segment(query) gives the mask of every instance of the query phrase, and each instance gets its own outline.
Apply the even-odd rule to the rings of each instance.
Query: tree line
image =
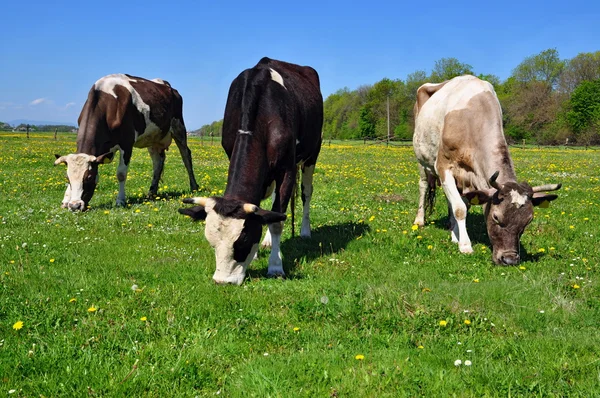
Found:
[[[561,59],[556,49],[549,49],[527,57],[514,68],[510,76],[502,82],[496,75],[474,71],[473,67],[454,58],[443,58],[436,61],[430,73],[420,70],[411,73],[403,80],[385,78],[371,85],[363,85],[354,90],[343,88],[327,97],[324,103],[324,117],[323,134],[325,139],[372,139],[388,137],[388,108],[389,112],[389,133],[396,139],[411,140],[414,127],[413,108],[418,87],[426,82],[437,83],[465,74],[471,74],[488,81],[494,86],[503,110],[504,131],[508,142],[535,142],[541,144],[577,144],[581,145],[600,144],[600,50],[593,53],[581,53],[571,59]],[[221,135],[222,120],[203,126],[193,133],[202,135]]]

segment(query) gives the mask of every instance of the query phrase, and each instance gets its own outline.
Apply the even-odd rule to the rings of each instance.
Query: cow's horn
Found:
[[[58,165],[62,163],[67,163],[66,158],[65,156],[61,156],[59,157],[55,160],[54,165]]]
[[[561,188],[562,184],[558,183],[560,184],[549,184],[533,187],[532,189],[534,193],[540,192],[544,192],[553,191],[557,190]]]
[[[206,203],[209,198],[203,197],[194,197],[192,198],[187,198],[183,199],[183,203],[193,204],[197,204],[202,206],[206,206]]]
[[[490,177],[489,182],[490,186],[491,186],[499,191],[502,189],[502,185],[501,187],[496,181],[497,178],[499,174],[499,171],[497,171]]]
[[[254,213],[258,211],[258,206],[249,203],[245,203],[243,206],[243,210],[248,214]]]

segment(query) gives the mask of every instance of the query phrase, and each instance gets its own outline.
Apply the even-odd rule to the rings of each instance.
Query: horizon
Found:
[[[166,11],[161,3],[150,2],[142,7],[109,1],[99,10],[88,4],[70,2],[58,7],[37,1],[32,4],[7,4],[5,12],[5,39],[0,48],[12,60],[3,65],[4,76],[11,76],[0,81],[0,122],[22,119],[76,123],[90,88],[97,79],[110,73],[127,73],[151,79],[157,77],[167,80],[181,93],[184,101],[184,118],[188,132],[222,118],[230,82],[242,71],[253,66],[264,56],[313,67],[319,72],[323,98],[343,88],[355,89],[363,85],[371,85],[384,78],[405,80],[408,74],[421,70],[429,74],[436,60],[452,57],[472,66],[475,74],[494,74],[504,82],[518,64],[528,57],[550,48],[556,48],[562,59],[570,59],[580,53],[598,51],[600,5],[577,1],[567,6],[557,2],[507,2],[501,9],[474,7],[469,3],[449,4],[438,2],[430,3],[429,10],[422,10],[419,5],[378,2],[348,6],[340,2],[307,2],[302,5],[278,4],[276,8],[263,8],[235,1],[226,5],[186,2],[170,5]],[[35,23],[23,24],[23,14]]]

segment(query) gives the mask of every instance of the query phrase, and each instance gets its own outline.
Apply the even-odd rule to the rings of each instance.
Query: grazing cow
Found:
[[[466,228],[467,204],[483,204],[488,234],[493,248],[492,258],[495,264],[508,265],[519,264],[520,237],[533,217],[533,206],[546,205],[558,196],[542,192],[557,190],[562,185],[556,184],[532,187],[526,182],[517,183],[514,168],[503,133],[501,108],[492,85],[473,76],[466,75],[438,84],[425,83],[418,89],[415,107],[415,128],[413,143],[420,170],[419,205],[414,223],[423,227],[426,211],[432,212],[435,196],[436,182],[440,182],[448,202],[449,216],[452,241],[459,244],[459,250],[464,253],[472,253],[472,246]]]
[[[165,161],[165,153],[174,138],[189,176],[191,190],[197,190],[198,186],[193,173],[191,152],[187,145],[187,136],[182,114],[182,96],[167,82],[160,79],[147,80],[143,78],[122,74],[112,74],[99,79],[91,89],[78,120],[77,153],[64,156],[56,155],[55,165],[62,163],[67,164],[67,174],[69,182],[62,203],[62,207],[68,207],[71,211],[85,210],[94,193],[98,180],[98,165],[111,162],[116,150],[120,150],[120,162],[116,172],[119,183],[119,192],[116,202],[117,206],[125,206],[125,182],[133,148],[147,148],[153,161],[153,177],[148,196],[156,196]]]
[[[230,160],[227,186],[223,197],[193,198],[183,201],[201,205],[179,211],[196,219],[206,219],[205,236],[216,252],[216,269],[213,278],[217,283],[230,283],[240,285],[243,281],[247,267],[257,251],[263,225],[268,224],[268,231],[262,246],[272,246],[268,269],[268,276],[284,276],[280,248],[280,241],[286,210],[294,189],[298,167],[302,168],[302,187],[303,213],[301,237],[310,237],[309,205],[311,200],[313,173],[322,142],[323,104],[318,73],[312,68],[264,58],[253,68],[245,70],[232,82],[229,92],[223,122],[222,145]],[[259,208],[260,200],[272,194],[273,200],[272,211]]]

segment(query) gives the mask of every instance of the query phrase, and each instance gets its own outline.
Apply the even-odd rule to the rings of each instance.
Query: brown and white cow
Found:
[[[302,197],[304,210],[301,232],[302,237],[310,237],[309,209],[312,193],[312,177],[322,141],[323,103],[318,75],[314,68],[263,58],[252,68],[244,71],[231,83],[224,115],[222,145],[230,160],[227,186],[223,197],[193,198],[183,201],[201,205],[179,211],[196,219],[206,219],[205,236],[216,252],[216,269],[213,278],[217,283],[242,284],[247,267],[257,251],[263,225],[268,224],[268,232],[263,242],[263,246],[271,246],[268,269],[268,276],[285,276],[279,247],[286,209],[291,198],[299,165],[302,170]],[[263,210],[259,206],[261,200],[269,196],[273,192],[272,211]]]
[[[120,150],[120,162],[116,172],[119,183],[119,191],[116,202],[117,206],[125,206],[125,183],[133,148],[147,148],[153,161],[153,177],[149,191],[149,197],[156,195],[165,160],[165,153],[174,138],[179,149],[189,176],[191,190],[197,190],[198,186],[193,173],[191,153],[187,145],[187,136],[182,114],[183,101],[178,91],[171,87],[169,83],[160,79],[149,80],[124,74],[114,74],[103,77],[95,82],[89,93],[78,120],[77,153],[64,156],[56,155],[55,165],[62,163],[67,164],[67,174],[69,182],[61,205],[73,211],[86,209],[94,193],[98,180],[98,165],[111,162],[116,151]]]
[[[431,211],[434,203],[436,183],[439,179],[447,199],[452,241],[458,243],[460,252],[469,253],[473,251],[466,227],[468,204],[483,204],[488,235],[493,248],[492,258],[495,264],[510,265],[520,263],[520,237],[533,217],[533,207],[556,199],[557,195],[542,193],[559,189],[561,185],[555,184],[532,187],[526,182],[518,183],[503,131],[501,107],[492,85],[473,76],[465,75],[437,84],[426,83],[418,89],[415,107],[415,130],[413,140],[414,150],[419,163],[420,176],[419,191],[419,206],[414,223],[423,227],[427,209]]]

